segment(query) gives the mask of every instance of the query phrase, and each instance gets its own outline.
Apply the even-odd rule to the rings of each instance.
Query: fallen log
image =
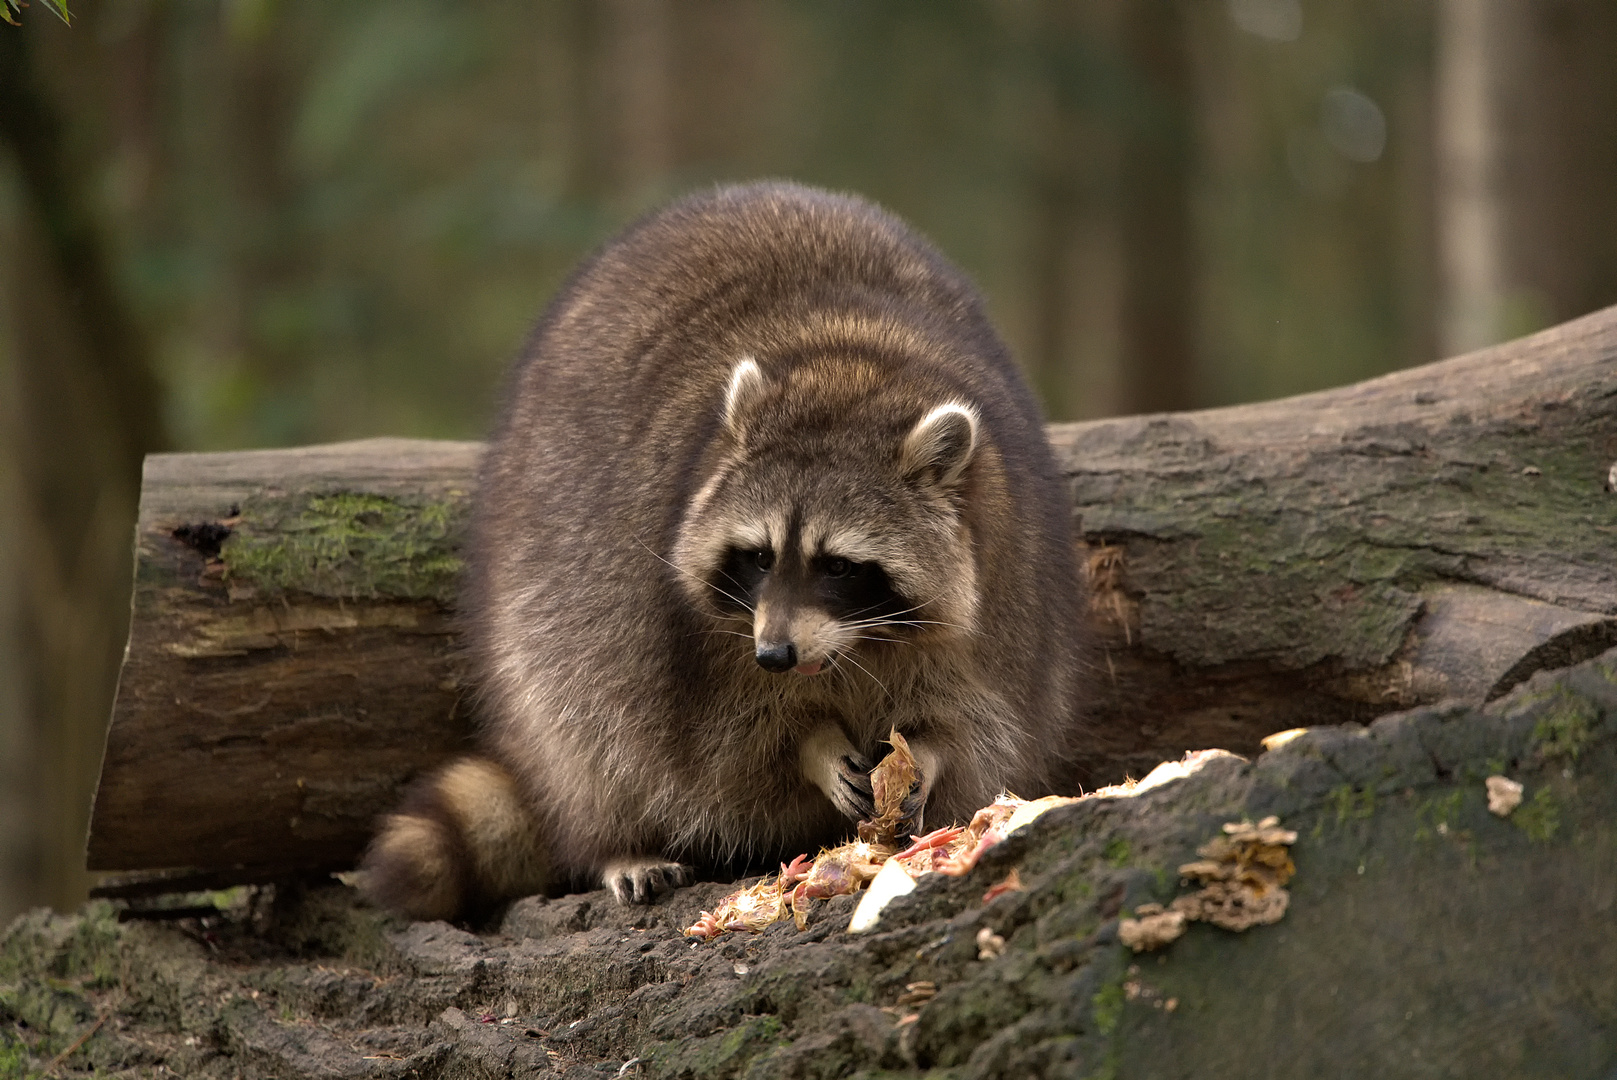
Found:
[[[1096,615],[1105,636],[1089,770],[1107,780],[1121,767],[1136,776],[1188,749],[1214,746],[1251,754],[1264,734],[1292,727],[1356,721],[1442,699],[1492,701],[1540,670],[1574,664],[1617,644],[1617,308],[1610,308],[1521,340],[1337,390],[1234,408],[1053,426],[1050,438],[1069,477],[1089,554]]]
[[[1220,747],[1251,755],[1264,736],[1286,728],[1352,721],[1450,697],[1477,703],[1498,697],[1537,671],[1579,662],[1617,643],[1617,307],[1516,342],[1334,391],[1250,406],[1052,426],[1049,437],[1072,485],[1100,637],[1088,752],[1073,783],[1113,781],[1195,748]],[[114,882],[106,891],[178,887],[192,875],[243,881],[352,865],[373,824],[408,778],[464,746],[469,708],[453,622],[454,587],[478,444],[372,440],[296,450],[152,456],[146,464],[136,545],[134,617],[91,825],[87,865],[93,870],[169,870],[160,883]]]
[[[351,867],[377,813],[391,804],[408,778],[466,746],[464,683],[452,612],[459,544],[480,444],[381,439],[297,450],[153,455],[146,461],[137,534],[132,624],[92,816],[87,861],[91,870],[170,870],[178,872],[132,883],[134,889],[269,880],[291,873]]]

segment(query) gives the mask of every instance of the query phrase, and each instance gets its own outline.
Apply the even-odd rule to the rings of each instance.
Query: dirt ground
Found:
[[[15,922],[0,940],[0,1077],[47,1075],[250,1077],[836,1077],[860,1075],[1151,1077],[1378,1075],[1386,1078],[1467,1075],[1608,1077],[1617,1058],[1617,765],[1617,653],[1533,681],[1485,710],[1442,706],[1384,718],[1370,727],[1316,728],[1253,760],[1213,754],[1183,778],[1124,798],[1093,798],[1053,811],[1003,842],[962,878],[933,875],[887,909],[873,933],[848,934],[853,897],[822,902],[804,932],[786,920],[763,932],[695,942],[680,933],[733,885],[701,883],[645,908],[619,907],[607,893],[520,900],[483,927],[403,923],[371,909],[335,880],[164,899],[168,912],[97,901],[70,915],[37,911]],[[1118,922],[1143,903],[1166,903],[1187,889],[1177,872],[1227,822],[1276,815],[1297,834],[1290,907],[1281,922],[1237,934],[1201,923],[1159,952],[1134,953],[1118,943]],[[1506,819],[1488,813],[1484,778],[1497,772],[1525,783],[1525,801]],[[1024,886],[985,902],[983,894],[1015,868]]]

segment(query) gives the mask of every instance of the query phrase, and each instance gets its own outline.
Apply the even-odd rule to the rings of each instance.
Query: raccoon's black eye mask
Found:
[[[758,593],[764,580],[774,565],[774,553],[766,549],[750,549],[731,547],[726,552],[712,583],[717,597],[717,606],[727,614],[743,615],[749,613],[756,603]]]
[[[890,578],[880,564],[873,562],[857,562],[837,557],[815,559],[820,565],[817,588],[822,604],[833,616],[845,621],[872,621],[905,623],[903,615],[913,615],[914,605],[894,588]]]
[[[897,592],[885,570],[877,562],[862,562],[835,555],[821,555],[810,558],[806,567],[778,570],[775,552],[766,549],[735,547],[729,548],[713,582],[720,608],[729,614],[744,615],[755,605],[765,582],[772,573],[791,574],[790,586],[799,603],[816,605],[841,620],[904,621],[901,616],[911,613],[915,605]]]

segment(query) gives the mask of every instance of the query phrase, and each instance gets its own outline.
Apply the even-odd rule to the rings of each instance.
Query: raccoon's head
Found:
[[[972,632],[977,600],[972,538],[962,512],[971,467],[982,451],[977,410],[958,399],[926,400],[890,386],[877,368],[849,361],[799,365],[772,379],[750,357],[735,364],[723,399],[722,460],[687,508],[673,552],[681,583],[694,603],[714,617],[750,625],[756,661],[768,671],[814,675],[853,651],[900,648],[891,643]]]

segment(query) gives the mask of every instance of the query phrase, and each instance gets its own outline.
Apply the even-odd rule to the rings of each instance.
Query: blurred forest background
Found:
[[[1514,336],[1617,301],[1617,11],[1611,0],[481,0],[77,0],[71,28],[38,1],[0,33],[0,917],[36,903],[72,907],[85,893],[81,846],[127,619],[131,539],[141,455],[152,450],[277,446],[382,434],[477,438],[490,418],[500,375],[532,318],[575,260],[640,210],[714,180],[782,176],[867,194],[915,222],[975,277],[1055,420],[1217,405],[1338,385]]]

